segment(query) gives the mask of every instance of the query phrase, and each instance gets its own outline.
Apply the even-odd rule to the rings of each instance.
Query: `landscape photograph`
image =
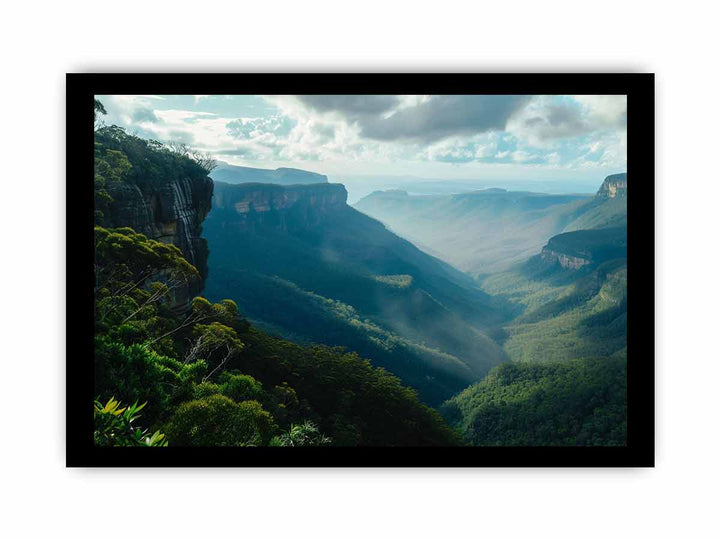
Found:
[[[392,94],[258,95],[158,95],[98,94],[94,96],[94,275],[93,396],[93,445],[101,447],[621,447],[627,446],[628,229],[627,95],[396,95]]]

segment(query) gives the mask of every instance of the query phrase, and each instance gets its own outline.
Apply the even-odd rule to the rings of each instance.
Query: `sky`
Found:
[[[626,171],[626,96],[592,95],[573,96],[455,95],[303,95],[295,96],[215,95],[118,95],[97,97],[106,107],[105,124],[116,124],[140,136],[168,142],[180,141],[230,164],[264,168],[295,167],[328,175],[331,181],[376,184],[379,178],[410,178],[494,182],[502,187],[503,182],[537,183],[544,186],[562,186],[585,186],[593,192],[606,175]]]

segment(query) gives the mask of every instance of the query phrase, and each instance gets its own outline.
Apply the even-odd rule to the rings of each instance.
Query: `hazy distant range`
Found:
[[[329,175],[329,182],[345,184],[348,194],[348,203],[353,204],[374,191],[393,189],[401,189],[412,195],[430,195],[453,194],[468,192],[490,188],[502,188],[511,191],[528,191],[551,194],[594,194],[597,189],[597,181],[564,179],[512,180],[499,179],[487,180],[423,178],[407,176],[361,176]]]

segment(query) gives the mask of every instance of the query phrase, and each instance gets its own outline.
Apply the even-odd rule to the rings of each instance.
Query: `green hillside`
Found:
[[[610,358],[598,358],[536,363],[509,363],[496,367],[482,382],[472,386],[442,406],[442,414],[452,426],[460,430],[472,444],[480,446],[616,446],[626,444],[627,431],[626,360],[621,354]]]
[[[613,354],[626,346],[627,325],[627,263],[624,257],[598,261],[578,270],[566,269],[547,263],[537,256],[509,271],[485,279],[482,283],[484,289],[516,306],[519,315],[504,327],[506,337],[504,349],[512,360],[536,362]],[[597,244],[594,249],[601,255],[613,252],[612,248]],[[611,241],[618,240],[618,235],[609,234]]]
[[[503,327],[504,348],[513,363],[498,366],[482,381],[448,401],[441,409],[445,418],[475,445],[623,445],[626,441],[627,264],[627,242],[625,193],[626,177],[617,175],[606,179],[596,198],[585,204],[583,213],[567,227],[592,226],[598,228],[573,230],[550,237],[539,254],[502,272],[484,278],[481,282],[485,291],[515,306],[516,317]],[[614,199],[607,194],[622,196]]]
[[[564,229],[565,232],[580,230],[625,227],[627,224],[627,198],[610,199],[596,198],[583,207],[583,212],[577,218],[571,221]]]

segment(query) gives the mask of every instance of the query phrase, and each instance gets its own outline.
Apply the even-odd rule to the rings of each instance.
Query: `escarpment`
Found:
[[[557,263],[563,268],[576,270],[588,265],[600,263],[609,260],[627,258],[627,231],[625,227],[616,227],[604,229],[574,231],[557,235],[551,238],[543,249],[540,256],[543,261],[553,264]]]
[[[216,181],[213,206],[218,210],[234,216],[232,220],[234,226],[246,231],[261,227],[267,227],[286,232],[296,229],[310,229],[322,223],[327,216],[343,211],[346,207],[347,191],[342,184],[316,184],[285,186],[270,184],[252,183],[232,185]]]
[[[627,198],[627,173],[621,173],[607,176],[596,195],[600,198],[606,198],[610,199],[619,198]]]
[[[207,273],[207,263],[208,253],[207,240],[201,237],[202,223],[211,208],[213,189],[213,181],[205,175],[196,177],[168,178],[152,182],[114,182],[107,185],[107,192],[113,200],[103,218],[103,225],[107,227],[129,227],[155,240],[176,245],[180,249],[187,260],[198,269],[202,279],[189,284],[184,288],[174,291],[174,304],[176,308],[187,305],[190,299],[202,291]]]
[[[541,253],[541,259],[545,262],[551,264],[556,264],[565,269],[571,269],[576,270],[592,263],[589,257],[587,258],[570,255],[552,250],[545,247]]]

